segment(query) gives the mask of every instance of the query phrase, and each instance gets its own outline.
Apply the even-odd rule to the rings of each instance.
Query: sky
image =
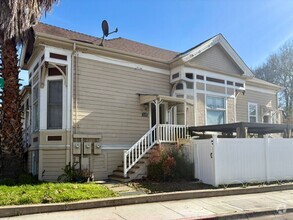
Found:
[[[105,1],[101,0],[60,0],[59,4],[55,5],[52,11],[41,18],[42,22],[64,28],[99,37],[102,37],[101,23],[104,19],[108,21],[110,30],[111,31],[117,27],[120,31],[109,36],[108,39],[121,37],[158,47],[178,52],[182,52],[215,35],[221,33],[227,40],[249,67],[254,68],[262,64],[271,53],[275,52],[284,42],[293,37],[293,0],[109,0]],[[22,72],[23,79],[27,80],[24,75]]]

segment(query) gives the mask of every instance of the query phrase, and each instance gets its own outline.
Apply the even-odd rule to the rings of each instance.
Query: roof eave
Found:
[[[132,53],[126,52],[119,50],[111,48],[103,47],[98,45],[87,43],[69,39],[67,38],[59,37],[44,33],[40,32],[36,32],[36,36],[58,41],[60,44],[60,40],[61,41],[68,43],[76,43],[76,45],[80,45],[80,46],[93,48],[98,50],[99,51],[103,51],[112,53],[119,54],[123,56],[127,56],[141,59],[162,64],[169,64],[169,62],[167,61],[162,60],[158,59],[153,59],[149,57]]]
[[[243,72],[242,76],[245,78],[252,78],[255,76],[252,72],[240,57],[227,41],[221,34],[219,34],[207,41],[201,45],[186,53],[170,61],[170,63],[178,62],[180,60],[184,63],[185,63],[196,57],[212,47],[218,43],[222,44],[221,45],[231,57]]]

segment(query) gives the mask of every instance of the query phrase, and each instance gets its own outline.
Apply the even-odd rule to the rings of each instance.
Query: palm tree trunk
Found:
[[[24,170],[23,161],[22,133],[21,118],[20,98],[19,89],[19,83],[18,74],[19,76],[18,63],[17,52],[15,39],[11,39],[5,41],[2,48],[2,76],[4,80],[4,84],[2,100],[2,121],[1,138],[0,161],[0,177],[16,177]]]

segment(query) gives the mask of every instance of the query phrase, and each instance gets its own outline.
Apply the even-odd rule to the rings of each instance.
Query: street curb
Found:
[[[200,198],[217,197],[222,196],[237,195],[270,192],[274,191],[293,190],[293,184],[288,184],[268,186],[251,186],[248,188],[224,189],[195,190],[153,194],[147,195],[129,196],[113,198],[99,199],[66,203],[39,204],[35,205],[8,206],[0,207],[0,217],[7,217],[23,215],[42,213],[64,211],[97,208],[117,206],[136,204],[169,201],[188,199]],[[250,213],[242,213],[242,215],[246,215]],[[225,217],[231,216],[230,214]],[[276,213],[276,210],[273,211]],[[241,213],[237,214],[240,215]]]
[[[293,208],[287,208],[284,212],[280,213],[275,209],[274,210],[270,209],[259,210],[257,211],[246,211],[242,213],[228,214],[219,215],[215,216],[211,216],[211,217],[219,219],[238,219],[243,218],[248,219],[254,217],[260,217],[270,215],[274,215],[277,217],[282,217],[284,214],[293,212]]]

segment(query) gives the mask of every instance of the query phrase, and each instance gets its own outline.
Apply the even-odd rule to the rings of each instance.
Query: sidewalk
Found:
[[[120,219],[132,220],[143,219],[155,219],[178,219],[182,220],[191,219],[214,218],[216,217],[232,219],[246,218],[256,216],[275,215],[278,220],[288,213],[293,212],[293,190],[286,190],[284,191],[279,191],[263,193],[228,196],[216,197],[202,198],[173,201],[149,203],[132,205],[119,206],[81,210],[56,212],[40,214],[11,217],[2,219],[26,219],[30,220],[37,219],[43,220],[60,219],[64,220],[69,219]]]

